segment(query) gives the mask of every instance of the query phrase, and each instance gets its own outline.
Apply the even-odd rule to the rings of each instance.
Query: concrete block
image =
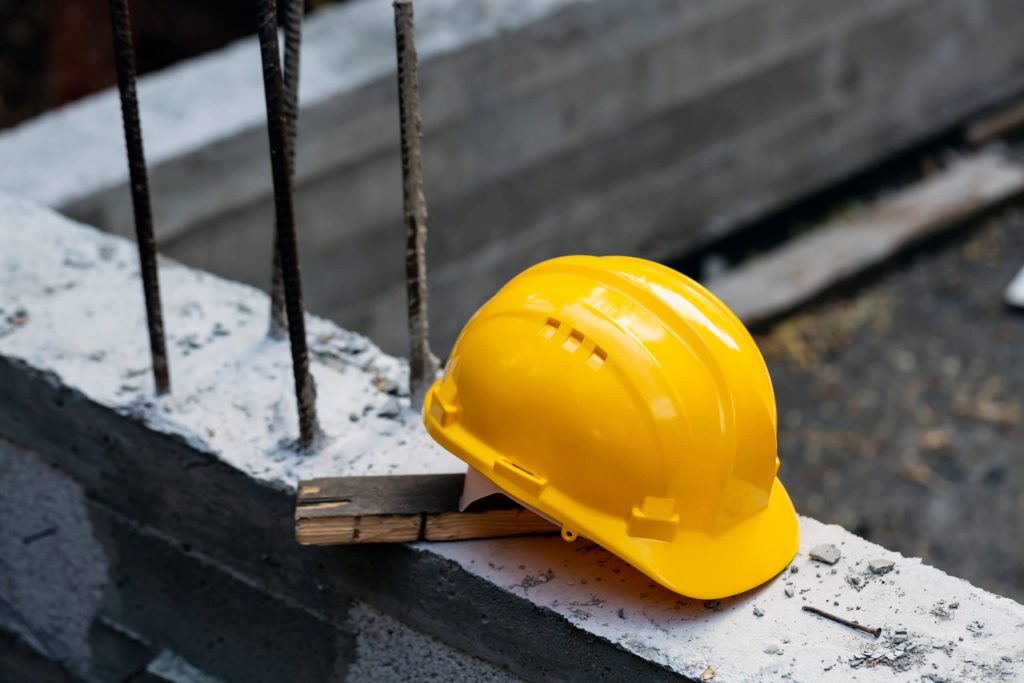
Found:
[[[0,200],[0,238],[8,247],[0,273],[3,305],[18,308],[20,323],[0,334],[0,384],[8,388],[0,412],[0,435],[25,443],[89,494],[89,521],[113,575],[133,578],[122,604],[105,595],[102,606],[134,629],[150,630],[191,663],[214,676],[242,664],[237,643],[212,644],[220,659],[190,640],[175,607],[194,613],[210,607],[227,634],[243,631],[236,605],[205,597],[200,582],[205,576],[256,614],[323,626],[295,628],[318,643],[312,669],[324,672],[331,646],[348,669],[404,666],[403,659],[362,659],[360,648],[378,642],[405,642],[403,634],[389,634],[378,612],[439,643],[450,671],[479,666],[450,652],[451,648],[491,663],[486,675],[500,681],[504,670],[527,680],[677,680],[715,673],[715,680],[921,680],[923,675],[960,679],[1022,676],[1024,607],[814,520],[801,519],[802,547],[791,568],[754,592],[709,604],[666,592],[601,548],[584,541],[569,545],[556,538],[337,548],[300,548],[294,543],[291,512],[297,479],[360,472],[458,471],[463,465],[429,441],[404,399],[398,419],[376,417],[377,408],[393,398],[380,388],[403,379],[404,367],[359,336],[312,317],[309,326],[327,443],[319,453],[306,457],[290,449],[295,430],[286,345],[265,340],[267,298],[255,290],[166,262],[163,277],[175,394],[156,400],[149,389],[142,305],[131,245],[18,200]],[[884,629],[879,640],[800,611],[805,603]],[[299,636],[276,639],[260,625],[252,640],[295,657],[307,646]],[[842,556],[832,568],[808,561],[809,550],[822,543],[838,547]],[[139,604],[150,604],[163,616],[157,628],[148,623]],[[878,560],[892,561],[893,570],[881,575],[870,568]],[[361,617],[368,623],[362,635],[346,636]]]

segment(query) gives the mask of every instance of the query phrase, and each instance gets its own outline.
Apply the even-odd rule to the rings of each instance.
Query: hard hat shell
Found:
[[[468,321],[455,345],[443,374],[428,393],[424,408],[425,427],[435,440],[485,475],[513,498],[560,523],[566,541],[582,535],[607,548],[667,588],[694,598],[711,599],[740,593],[773,577],[794,557],[798,544],[798,524],[793,506],[777,475],[775,399],[765,362],[745,326],[719,299],[693,280],[657,263],[630,257],[567,256],[540,263],[513,278]]]

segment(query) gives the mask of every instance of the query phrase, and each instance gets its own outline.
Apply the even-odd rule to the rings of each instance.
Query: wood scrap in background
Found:
[[[791,310],[832,287],[886,260],[911,245],[992,209],[1024,192],[1024,167],[992,153],[982,153],[957,161],[946,169],[892,195],[882,198],[858,213],[825,224],[706,283],[748,326],[766,322]]]
[[[989,114],[978,118],[968,125],[965,136],[969,144],[979,146],[1010,133],[1024,126],[1024,101],[1018,101],[1011,105]]]
[[[461,474],[397,475],[322,478],[303,481],[299,484],[295,516],[297,541],[304,545],[329,545],[421,541],[444,541],[558,533],[557,526],[504,498],[482,509],[463,512],[458,511],[465,476]]]

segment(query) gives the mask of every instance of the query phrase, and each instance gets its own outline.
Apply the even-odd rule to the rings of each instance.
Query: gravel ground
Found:
[[[1024,262],[1024,206],[1022,202],[937,244],[928,245],[834,297],[782,321],[757,337],[770,367],[779,407],[781,475],[799,511],[823,521],[837,523],[872,541],[913,556],[995,592],[1024,602],[1024,312],[1003,302],[1003,290]]]

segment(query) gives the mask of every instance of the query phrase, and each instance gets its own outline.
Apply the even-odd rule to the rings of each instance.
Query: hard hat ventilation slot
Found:
[[[572,354],[583,348],[586,353],[586,364],[594,370],[600,369],[607,360],[608,356],[606,351],[592,342],[588,342],[586,335],[578,329],[570,328],[567,335],[565,333],[559,334],[562,327],[562,321],[548,316],[538,333],[547,340],[560,341],[562,348]]]
[[[572,328],[569,335],[561,346],[571,353],[573,353],[583,344],[585,337],[582,332]]]
[[[540,332],[541,336],[547,339],[550,339],[554,337],[561,325],[559,320],[549,317],[541,328]]]

